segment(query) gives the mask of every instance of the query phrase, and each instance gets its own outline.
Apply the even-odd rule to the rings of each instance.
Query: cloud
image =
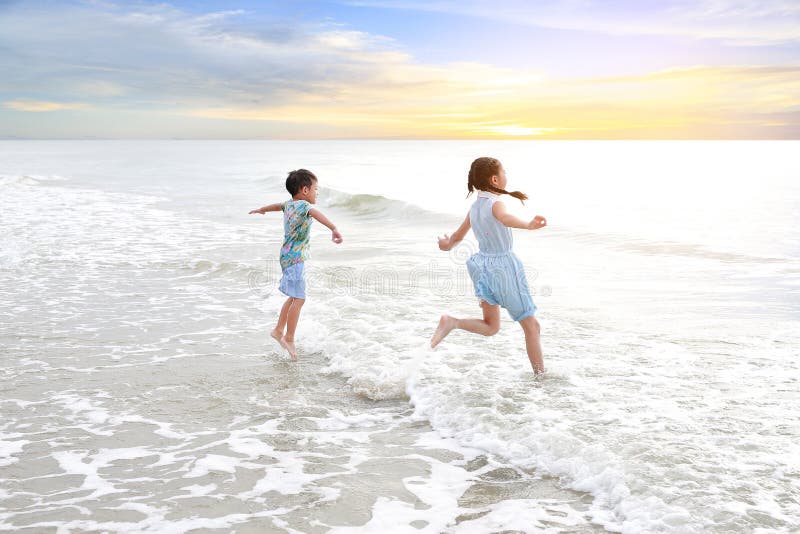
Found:
[[[6,74],[0,82],[0,93],[43,99],[54,86],[66,98],[76,98],[88,92],[102,104],[110,106],[120,105],[149,108],[166,102],[175,109],[215,103],[284,102],[308,94],[335,98],[343,86],[356,80],[374,84],[376,77],[388,77],[387,69],[377,68],[410,62],[410,57],[392,47],[392,40],[327,24],[288,27],[280,21],[269,22],[255,31],[237,28],[235,19],[243,14],[238,11],[225,11],[194,16],[165,5],[141,6],[132,11],[112,6],[62,5],[34,6],[20,3],[0,11],[0,68]]]
[[[77,109],[85,109],[89,106],[83,103],[71,103],[31,100],[14,100],[4,102],[4,106],[7,108],[19,111],[34,112],[42,112]]]
[[[697,134],[738,135],[742,132],[773,131],[763,124],[781,125],[788,132],[800,104],[799,67],[744,65],[724,67],[697,66],[654,71],[632,76],[557,79],[535,69],[502,67],[473,62],[434,64],[419,61],[391,39],[331,23],[285,24],[285,20],[259,19],[258,28],[241,22],[250,13],[223,11],[193,15],[166,5],[140,5],[134,8],[105,5],[21,4],[0,9],[0,99],[7,109],[27,111],[83,110],[87,119],[71,127],[81,133],[93,119],[99,125],[92,135],[101,135],[112,123],[115,135],[161,135],[169,125],[169,136],[181,131],[191,138],[197,124],[220,131],[266,132],[279,138],[286,131],[293,137],[337,136],[459,138],[481,136],[577,138],[584,137],[690,137]],[[553,4],[546,13],[552,21],[592,2],[576,1]],[[728,13],[707,3],[710,18]],[[448,9],[454,4],[439,1],[438,9]],[[480,3],[464,3],[469,9]]]
[[[223,12],[193,16],[165,5],[145,6],[133,11],[104,7],[88,6],[34,9],[25,5],[0,13],[0,46],[8,52],[0,55],[0,68],[9,75],[0,81],[0,92],[22,98],[47,100],[55,86],[63,100],[92,96],[97,107],[165,108],[178,113],[203,108],[252,108],[326,104],[347,106],[359,104],[367,109],[389,105],[411,106],[417,98],[426,101],[458,101],[473,96],[502,94],[515,86],[536,83],[542,74],[470,63],[427,65],[419,63],[388,38],[329,24],[288,27],[277,22],[249,32],[234,25],[238,12]],[[59,23],[69,18],[69,26]]]
[[[564,0],[556,2],[532,2],[525,0],[346,0],[342,3],[355,6],[448,13],[504,22],[556,29],[584,31],[618,35],[656,35],[719,39],[731,44],[756,46],[800,42],[800,4],[794,0],[668,0],[661,2],[635,2],[628,0]]]
[[[409,66],[408,78],[417,77],[418,82],[399,92],[391,85],[373,85],[353,87],[335,103],[325,100],[289,105],[206,108],[192,111],[198,117],[248,121],[272,121],[310,124],[321,123],[363,127],[366,131],[389,132],[393,135],[448,137],[467,137],[482,136],[575,138],[598,137],[605,138],[632,137],[691,138],[698,131],[717,131],[715,135],[748,136],[763,114],[778,114],[800,108],[800,67],[768,67],[752,66],[720,67],[698,66],[652,72],[636,76],[563,79],[538,79],[533,84],[529,76],[482,67],[462,65],[453,72]],[[487,94],[486,87],[464,86],[467,80],[503,80],[503,92]],[[725,125],[724,129],[713,130],[712,125]]]

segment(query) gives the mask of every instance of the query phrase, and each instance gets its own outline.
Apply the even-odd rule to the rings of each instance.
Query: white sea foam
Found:
[[[490,506],[487,513],[477,518],[463,522],[453,531],[457,533],[510,531],[533,532],[552,532],[569,531],[570,527],[574,527],[582,524],[582,517],[569,506],[544,499],[512,499],[502,501]]]
[[[414,341],[401,336],[383,348],[377,343],[374,324],[345,331],[332,331],[317,324],[312,331],[302,332],[313,344],[323,347],[329,359],[329,370],[344,374],[355,391],[377,399],[391,397],[403,382],[417,416],[430,421],[438,431],[464,445],[486,451],[519,466],[560,478],[567,487],[593,494],[594,500],[590,513],[593,520],[611,530],[626,532],[685,531],[701,530],[708,524],[701,511],[684,506],[688,487],[680,479],[696,477],[683,469],[669,471],[674,456],[680,449],[664,445],[657,436],[670,436],[676,425],[692,425],[691,416],[681,405],[667,402],[660,397],[662,390],[683,391],[690,399],[692,382],[684,380],[683,372],[671,377],[668,365],[693,366],[684,375],[688,378],[704,365],[694,352],[673,343],[656,343],[631,335],[607,334],[594,336],[590,344],[597,356],[581,355],[581,362],[570,363],[559,347],[552,349],[554,368],[564,367],[540,384],[528,382],[525,357],[509,334],[488,342],[477,341],[475,349],[461,344],[456,335],[446,343],[447,347],[423,358]],[[624,388],[607,400],[591,369],[599,364],[608,366],[612,374],[621,372],[640,393],[639,413],[624,409]],[[626,357],[635,359],[620,366],[599,363],[605,353],[619,353],[619,344],[642,347]],[[587,411],[583,416],[548,399],[563,396],[585,404]],[[487,350],[496,354],[500,346],[510,347],[516,363],[486,360]],[[776,518],[790,522],[782,507],[766,502],[756,508]],[[627,434],[638,435],[642,446],[619,447],[615,444]],[[640,357],[659,366],[659,370],[641,369],[635,374],[631,373]],[[386,502],[375,505],[400,515],[407,507]],[[313,312],[316,317],[335,316],[333,311],[320,304]],[[728,378],[754,376],[755,369],[737,370]],[[694,489],[700,499],[713,477]],[[639,461],[637,457],[661,458],[660,465]],[[591,419],[591,426],[582,428],[572,419]],[[642,439],[641,430],[654,433],[654,439]],[[704,461],[712,461],[715,453],[711,446]],[[572,325],[552,325],[566,333]],[[754,496],[762,492],[756,484],[750,491]],[[684,486],[683,492],[673,491],[672,484]],[[706,452],[694,451],[692,455],[702,459]],[[626,425],[618,435],[608,431]],[[499,512],[487,519],[505,517]],[[374,333],[370,338],[364,334],[369,328]],[[763,340],[749,342],[764,347]]]
[[[240,463],[240,459],[228,456],[214,454],[210,454],[196,460],[192,470],[184,476],[187,478],[193,478],[205,476],[210,472],[214,471],[231,473],[235,473],[236,466]]]
[[[20,435],[5,435],[0,441],[0,467],[5,467],[10,465],[19,461],[17,454],[21,452],[27,444],[31,443],[31,441],[22,439],[9,439],[7,438],[17,437]]]

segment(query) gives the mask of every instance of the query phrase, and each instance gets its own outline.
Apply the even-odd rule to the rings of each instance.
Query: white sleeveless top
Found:
[[[479,245],[479,254],[490,255],[499,255],[506,254],[512,251],[513,241],[511,229],[507,227],[495,218],[492,212],[493,203],[499,199],[499,195],[486,191],[478,190],[476,199],[469,212],[470,223]]]

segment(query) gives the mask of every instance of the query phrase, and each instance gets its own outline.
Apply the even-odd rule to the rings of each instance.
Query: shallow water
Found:
[[[672,532],[791,531],[800,528],[800,363],[800,241],[797,142],[492,142],[21,142],[0,142],[0,372],[0,530],[59,531],[380,531]],[[515,235],[515,249],[526,266],[542,329],[548,378],[534,383],[519,329],[504,314],[501,333],[489,339],[456,331],[434,352],[426,347],[439,313],[478,314],[464,264],[473,240],[446,255],[436,249],[435,235],[454,230],[468,209],[464,175],[472,157],[499,156],[509,173],[509,187],[530,194],[528,206],[508,203],[518,213],[547,215],[549,228]],[[304,166],[321,178],[320,207],[342,228],[346,243],[335,247],[320,224],[314,228],[308,299],[297,331],[301,362],[292,364],[267,335],[279,309],[277,250],[283,235],[279,215],[247,216],[248,210],[286,197],[281,184],[287,170]]]

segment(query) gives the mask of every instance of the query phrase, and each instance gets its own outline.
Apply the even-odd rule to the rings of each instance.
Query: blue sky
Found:
[[[480,5],[488,6],[486,10],[502,11],[503,2],[476,2],[473,9],[463,8],[468,2],[441,2],[441,9],[414,9],[415,5],[433,5],[438,2],[255,2],[176,2],[171,4],[198,15],[218,10],[222,7],[243,10],[238,26],[255,28],[264,23],[284,23],[302,25],[328,24],[390,38],[394,45],[406,51],[419,60],[440,63],[463,61],[476,61],[511,67],[530,66],[565,75],[606,73],[609,64],[614,64],[615,74],[633,74],[647,68],[697,64],[724,65],[745,63],[796,64],[800,58],[800,30],[793,40],[754,43],[746,40],[703,38],[699,32],[690,39],[669,27],[674,20],[662,20],[662,31],[636,32],[634,27],[626,34],[602,24],[557,24],[556,20],[545,26],[504,17],[489,18],[477,10]],[[563,2],[589,14],[602,12],[607,19],[623,21],[630,17],[643,21],[658,21],[661,13],[670,13],[670,8],[652,9],[653,4],[676,7],[682,4],[701,4],[697,2],[607,2]],[[782,17],[776,5],[776,15],[767,19],[776,25]],[[538,3],[529,1],[504,3],[526,7]],[[794,23],[800,25],[800,13],[794,9]],[[546,5],[560,2],[537,2]],[[741,25],[755,16],[743,19]],[[750,2],[751,7],[760,2]]]
[[[290,2],[0,2],[0,66],[6,74],[0,82],[0,136],[29,138],[118,137],[254,138],[450,138],[473,137],[624,138],[797,138],[800,132],[800,2],[781,0],[715,0],[650,2],[573,0],[549,1],[356,1]]]

